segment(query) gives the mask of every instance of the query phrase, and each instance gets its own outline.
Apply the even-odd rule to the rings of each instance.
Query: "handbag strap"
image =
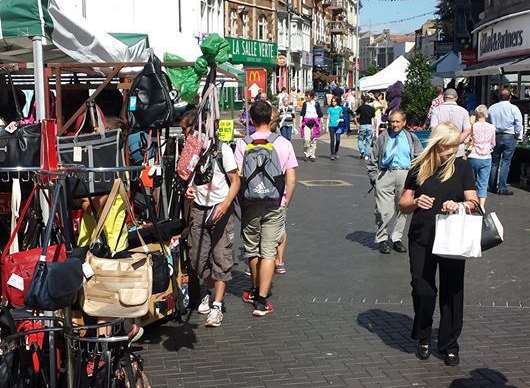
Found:
[[[1,262],[4,262],[4,260],[7,256],[10,248],[20,229],[34,197],[38,189],[39,188],[35,185],[32,190],[22,209],[14,229],[13,230],[7,243],[2,251]]]
[[[13,102],[15,107],[17,117],[17,121],[19,121],[23,119],[23,115],[19,103],[17,96],[16,89],[13,82],[12,76],[10,71],[5,68],[1,68],[1,69],[7,76],[10,86],[13,98]]]
[[[61,195],[62,187],[61,183],[57,182],[54,190],[53,197],[51,205],[50,212],[45,230],[44,237],[42,244],[42,248],[40,258],[39,256],[39,261],[46,262],[47,251],[49,246],[51,237],[52,229],[59,200]]]

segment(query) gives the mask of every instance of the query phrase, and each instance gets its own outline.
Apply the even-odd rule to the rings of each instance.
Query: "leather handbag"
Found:
[[[47,246],[45,250],[38,248],[31,249],[21,252],[9,254],[9,249],[20,229],[28,211],[28,209],[37,191],[37,187],[34,187],[23,207],[22,211],[15,227],[2,253],[0,260],[2,267],[2,284],[3,294],[12,306],[20,307],[24,306],[24,299],[30,287],[36,265],[39,260],[39,257],[44,256],[47,262],[63,262],[66,258],[66,252],[65,245],[62,243],[55,245]]]
[[[85,270],[86,281],[83,286],[83,294],[81,305],[84,312],[90,316],[103,317],[138,318],[148,313],[148,302],[152,292],[153,272],[151,255],[148,247],[138,232],[144,253],[134,253],[126,251],[119,252],[114,258],[101,258],[88,251],[84,266],[89,268],[89,273]],[[92,234],[90,245],[94,243],[102,232],[104,224],[113,203],[117,196],[121,197],[134,224],[138,228],[123,182],[119,179],[115,179],[112,189],[103,209],[97,225]]]
[[[64,308],[73,304],[81,287],[83,279],[82,264],[78,257],[74,256],[69,257],[65,262],[57,262],[47,263],[45,256],[51,236],[52,229],[59,200],[63,189],[61,183],[57,183],[55,189],[48,221],[45,232],[41,254],[38,261],[35,266],[30,287],[24,299],[26,307],[31,309],[53,311]]]
[[[491,212],[486,214],[479,204],[474,200],[478,213],[482,215],[481,249],[484,251],[495,247],[501,244],[504,240],[504,230],[502,225],[495,212]]]
[[[91,168],[104,167],[124,167],[123,141],[121,129],[112,129],[106,130],[104,120],[101,116],[101,111],[94,107],[94,113],[90,115],[93,121],[92,125],[95,130],[95,133],[83,134],[80,133],[85,124],[81,123],[77,132],[72,136],[62,136],[57,138],[57,145],[60,163],[64,165],[80,165]],[[88,172],[87,176],[68,179],[69,188],[74,198],[82,198],[91,196],[104,195],[109,193],[112,187],[112,180],[108,179],[110,174],[101,172]]]

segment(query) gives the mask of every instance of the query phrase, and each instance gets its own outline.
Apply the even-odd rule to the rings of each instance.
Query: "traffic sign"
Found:
[[[266,69],[262,68],[246,68],[246,96],[253,98],[261,91],[266,93],[267,89],[267,74]]]

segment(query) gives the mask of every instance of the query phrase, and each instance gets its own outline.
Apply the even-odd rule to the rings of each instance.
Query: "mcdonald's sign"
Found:
[[[246,96],[253,98],[261,91],[266,93],[267,89],[267,74],[266,69],[262,68],[246,68]]]

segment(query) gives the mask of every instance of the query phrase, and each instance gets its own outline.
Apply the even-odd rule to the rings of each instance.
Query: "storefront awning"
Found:
[[[506,67],[511,65],[518,61],[521,58],[504,58],[506,59],[495,60],[482,62],[478,64],[467,67],[465,70],[457,71],[456,74],[457,77],[466,77],[489,76],[498,75],[502,74]]]
[[[530,72],[530,57],[526,57],[524,58],[519,60],[511,64],[504,67],[503,69],[505,73],[518,72],[522,72],[526,71]]]

